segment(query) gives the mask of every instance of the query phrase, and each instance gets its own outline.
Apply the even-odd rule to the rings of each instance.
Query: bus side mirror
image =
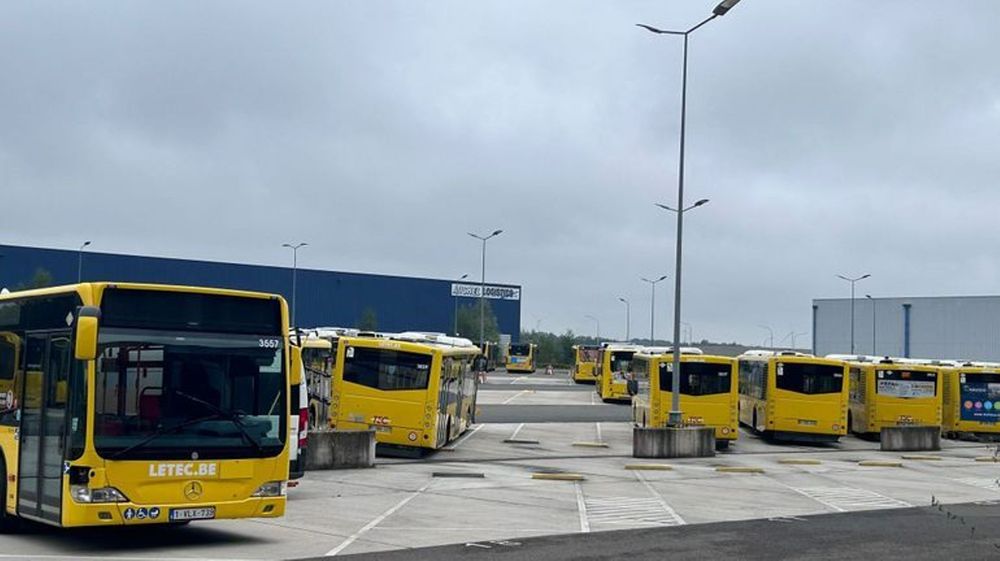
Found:
[[[97,343],[100,313],[100,309],[93,306],[83,306],[78,310],[76,321],[75,346],[75,360],[94,360],[97,356]]]

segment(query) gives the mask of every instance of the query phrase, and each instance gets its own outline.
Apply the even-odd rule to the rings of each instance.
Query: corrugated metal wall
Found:
[[[919,358],[985,360],[1000,361],[1000,296],[963,297],[878,298],[873,301],[861,297],[855,300],[855,352],[859,354],[875,354]],[[818,299],[813,301],[814,323],[814,350],[817,354],[850,353],[850,299]],[[873,350],[873,311],[875,341]]]
[[[411,330],[452,332],[455,300],[451,296],[451,281],[433,279],[299,269],[297,287],[297,324],[304,326],[355,326],[366,309],[372,309],[376,314],[379,329],[388,331]],[[196,285],[251,290],[282,294],[291,302],[292,268],[134,256],[85,252],[83,261],[82,280],[98,280]],[[77,282],[78,253],[74,251],[0,245],[0,286],[11,288],[30,279],[38,268],[42,268],[52,274],[55,285]],[[520,331],[520,300],[490,300],[502,333],[512,334],[516,341]],[[479,301],[474,298],[460,298],[459,305],[474,305]],[[517,285],[493,285],[519,289]],[[465,334],[474,339],[476,334]]]

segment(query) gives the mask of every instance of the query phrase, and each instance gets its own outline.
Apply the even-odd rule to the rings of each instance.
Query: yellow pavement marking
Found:
[[[736,466],[719,466],[714,469],[718,472],[727,473],[750,473],[752,474],[756,473],[758,474],[765,473],[765,469],[758,467]]]
[[[994,456],[983,456],[981,457],[976,457],[975,460],[977,462],[1000,462],[1000,457]]]
[[[573,481],[582,481],[586,479],[583,475],[572,473],[532,473],[532,479],[541,480]]]
[[[863,460],[858,462],[858,466],[869,467],[903,467],[903,463],[898,461],[876,460]]]
[[[603,448],[607,448],[610,446],[604,442],[597,442],[579,441],[577,442],[573,442],[572,446],[580,447]]]
[[[822,463],[819,459],[797,458],[783,458],[778,460],[778,464],[795,465],[818,465]]]
[[[941,456],[929,455],[902,455],[900,459],[906,460],[929,461],[939,461],[943,459]]]
[[[673,466],[662,464],[628,464],[624,466],[624,470],[637,470],[660,471],[668,471],[673,470]]]

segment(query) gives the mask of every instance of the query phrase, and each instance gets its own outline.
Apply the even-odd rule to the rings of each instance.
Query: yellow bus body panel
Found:
[[[730,357],[707,355],[681,355],[681,363],[705,363],[725,365],[730,369],[730,391],[725,393],[698,396],[681,394],[680,401],[683,423],[689,426],[705,426],[714,428],[716,440],[737,441],[739,420],[737,411],[739,400],[737,377],[736,360]],[[661,389],[658,375],[649,375],[649,398],[639,395],[633,396],[633,420],[638,426],[661,427],[666,426],[672,402],[672,392]],[[637,353],[633,360],[633,366],[636,360],[648,360],[650,365],[649,372],[659,372],[660,363],[672,363],[672,355],[645,355]]]
[[[762,359],[749,359],[749,361],[766,362],[766,397],[763,399],[740,393],[739,417],[740,423],[762,431],[838,437],[846,435],[848,406],[849,376],[847,363],[837,360],[814,357],[780,355]],[[841,392],[820,394],[807,394],[778,389],[776,385],[776,367],[778,363],[793,364],[817,364],[843,367]],[[756,412],[757,426],[752,424]]]
[[[962,419],[961,412],[964,405],[961,396],[961,380],[963,376],[971,381],[975,381],[975,377],[984,374],[1000,374],[1000,370],[993,368],[973,367],[945,368],[943,374],[945,378],[945,390],[943,398],[942,428],[945,433],[968,434],[1000,435],[1000,423]]]

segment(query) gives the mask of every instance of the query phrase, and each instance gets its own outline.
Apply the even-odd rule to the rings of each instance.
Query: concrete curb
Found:
[[[573,442],[571,446],[579,447],[602,448],[609,448],[609,444],[602,442],[595,442],[579,441],[577,442]]]
[[[856,464],[863,467],[888,467],[899,468],[903,467],[903,463],[899,461],[877,460],[861,460]]]
[[[765,469],[758,467],[736,466],[720,466],[715,468],[715,471],[723,473],[734,473],[757,474],[761,474],[765,473]]]
[[[628,464],[624,466],[624,470],[649,471],[670,471],[674,469],[673,466],[668,465],[664,464]]]
[[[925,455],[902,455],[901,459],[905,460],[928,461],[940,461],[944,459],[941,456]]]
[[[778,460],[778,464],[793,465],[819,465],[823,463],[819,460],[815,459],[795,458],[783,458]]]
[[[568,473],[533,473],[531,478],[535,480],[573,481],[583,481],[586,479],[582,474]]]

